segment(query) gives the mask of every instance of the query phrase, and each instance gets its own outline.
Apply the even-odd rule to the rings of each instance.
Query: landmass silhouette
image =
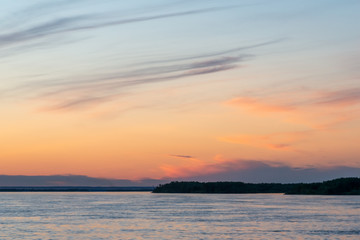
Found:
[[[227,193],[270,193],[298,194],[319,195],[360,195],[360,178],[354,177],[348,178],[340,178],[328,181],[313,183],[291,183],[287,184],[275,183],[264,183],[256,184],[252,183],[234,182],[173,182],[161,185],[160,185],[153,190],[153,193]]]

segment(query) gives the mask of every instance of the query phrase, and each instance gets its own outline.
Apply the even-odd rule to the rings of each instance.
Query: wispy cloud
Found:
[[[74,77],[79,80],[65,81],[49,80],[41,82],[36,82],[28,84],[17,89],[21,89],[26,91],[33,90],[38,92],[37,98],[42,99],[48,99],[48,102],[55,102],[52,108],[50,105],[48,109],[59,110],[71,109],[77,107],[85,106],[91,103],[99,103],[116,99],[120,96],[123,89],[147,84],[171,81],[188,77],[208,74],[225,71],[236,68],[238,63],[242,61],[243,57],[219,57],[221,58],[187,63],[181,63],[170,65],[156,66],[152,68],[141,68],[126,72],[118,72],[100,75],[93,77]]]
[[[239,97],[230,100],[226,102],[226,104],[243,107],[257,112],[285,112],[289,111],[294,110],[294,106],[290,104],[286,104],[272,103],[266,102],[255,98],[247,97]]]
[[[51,110],[69,110],[89,106],[91,103],[96,104],[109,101],[115,101],[123,95],[123,90],[146,84],[165,82],[177,80],[199,75],[211,74],[226,71],[240,67],[239,64],[249,59],[249,55],[241,53],[241,49],[253,48],[263,46],[263,44],[254,44],[256,45],[242,47],[221,51],[222,55],[217,51],[201,54],[203,55],[196,54],[190,55],[185,58],[174,58],[162,61],[155,62],[149,66],[145,67],[142,64],[131,67],[131,70],[116,71],[95,75],[74,76],[70,79],[48,79],[44,81],[38,81],[29,83],[16,88],[15,91],[19,91],[37,93],[35,98],[44,99],[49,103],[54,103],[50,106],[48,106],[44,109]]]
[[[93,18],[92,16],[78,16],[74,17],[70,17],[58,19],[25,29],[26,30],[17,31],[10,33],[0,35],[0,47],[17,44],[23,42],[45,37],[54,34],[65,31],[66,27],[88,19]]]
[[[238,135],[219,137],[218,140],[221,141],[231,143],[244,145],[271,150],[279,151],[302,152],[296,145],[301,142],[305,141],[314,133],[310,130],[306,131],[299,131],[278,133],[259,135]]]
[[[284,41],[284,39],[275,39],[277,40],[268,41],[256,44],[239,47],[229,49],[225,49],[225,50],[207,53],[205,53],[197,55],[185,56],[171,59],[163,60],[156,60],[148,62],[144,62],[143,64],[153,64],[160,63],[181,61],[199,59],[204,58],[215,57],[224,55],[231,54],[238,52],[242,52],[246,50],[249,50],[269,45],[278,43]],[[245,57],[251,57],[251,55],[242,55]]]
[[[19,18],[24,20],[26,28],[19,24],[19,20],[13,18],[12,21],[7,21],[7,28],[15,30],[8,32],[0,32],[0,48],[12,45],[15,45],[45,38],[54,35],[79,31],[92,30],[101,28],[121,25],[147,21],[192,15],[229,9],[240,6],[229,6],[205,8],[192,10],[182,11],[167,13],[151,14],[151,11],[144,12],[149,15],[141,16],[135,16],[126,18],[122,18],[121,15],[113,13],[97,13],[69,16],[58,17],[55,19],[49,19],[46,14],[51,14],[54,9],[55,4],[44,3],[44,5],[40,5],[36,7],[30,7],[17,14]],[[40,11],[47,17],[40,21],[36,21],[32,22],[35,13]],[[71,4],[71,1],[65,1],[56,3],[58,7],[62,5]]]
[[[353,105],[360,104],[360,88],[351,88],[349,89],[343,89],[335,91],[331,91],[323,92],[316,103],[316,104],[325,105],[335,106],[344,107]]]
[[[359,117],[354,109],[360,106],[360,88],[344,88],[336,91],[330,90],[308,90],[305,92],[302,90],[292,92],[287,90],[287,94],[284,96],[277,94],[250,96],[246,95],[239,97],[233,98],[225,102],[226,105],[236,107],[258,115],[277,117],[284,120],[284,121],[302,125],[316,129],[324,129],[337,124],[352,120]]]
[[[356,87],[350,87],[337,90],[330,90],[326,89],[320,90],[313,90],[309,89],[305,91],[301,89],[294,91],[285,90],[289,93],[284,98],[281,94],[277,95],[268,95],[251,97],[253,96],[243,96],[232,99],[226,102],[226,104],[244,107],[261,112],[279,112],[295,110],[304,107],[322,107],[326,106],[335,107],[344,107],[359,104],[360,102],[360,88]]]
[[[195,157],[188,155],[178,155],[172,154],[168,156],[170,156],[171,157],[180,158],[191,159]]]

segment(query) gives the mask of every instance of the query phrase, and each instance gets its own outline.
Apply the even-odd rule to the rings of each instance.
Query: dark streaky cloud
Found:
[[[90,186],[107,187],[111,186],[115,187],[117,186],[122,187],[151,186],[155,186],[161,183],[167,182],[165,180],[147,179],[136,181],[129,180],[123,179],[116,179],[98,178],[81,175],[50,175],[46,176],[42,175],[38,176],[14,175],[0,175],[0,186],[10,186],[8,187],[17,186],[25,187],[30,186]]]
[[[168,156],[179,158],[182,158],[191,159],[195,157],[188,155],[178,155],[172,154]]]
[[[350,105],[360,103],[360,88],[351,88],[347,89],[344,89],[336,91],[328,92],[324,95],[322,99],[317,102],[317,104],[332,105]]]
[[[103,14],[92,14],[59,18],[54,20],[49,20],[46,22],[38,23],[34,26],[23,29],[16,30],[10,33],[0,33],[0,47],[17,44],[22,42],[39,39],[56,34],[86,30],[90,30],[100,28],[120,25],[166,18],[185,16],[229,9],[235,6],[228,6],[226,7],[216,7],[170,13],[146,16],[140,16],[131,18],[112,20],[107,20],[108,16]],[[19,25],[14,21],[14,26],[8,26],[13,28]],[[31,22],[31,18],[26,20]]]
[[[238,63],[244,61],[244,56],[221,56],[217,58],[208,59],[206,58],[199,61],[187,62],[179,62],[170,64],[164,64],[146,68],[140,68],[129,71],[114,72],[95,76],[79,76],[75,77],[70,80],[53,80],[49,79],[44,81],[33,82],[15,89],[18,90],[24,90],[38,93],[38,98],[56,98],[57,103],[47,108],[50,110],[64,110],[76,107],[86,106],[92,103],[96,104],[118,98],[124,88],[153,83],[165,82],[193,76],[202,75],[225,71],[238,67]]]

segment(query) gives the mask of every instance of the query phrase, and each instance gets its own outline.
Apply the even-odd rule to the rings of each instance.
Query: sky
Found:
[[[2,13],[0,17],[0,111],[0,175],[23,176],[75,176],[93,179],[159,180],[250,181],[255,182],[268,181],[291,182],[328,179],[346,176],[360,176],[360,24],[360,2],[356,0],[331,1],[239,0],[173,0],[136,1],[96,0],[12,1],[2,1]]]

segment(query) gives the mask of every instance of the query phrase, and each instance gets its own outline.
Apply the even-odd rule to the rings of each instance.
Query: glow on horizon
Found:
[[[286,166],[296,168],[328,168],[340,166],[360,169],[360,67],[360,26],[356,25],[359,20],[360,2],[356,1],[192,1],[108,1],[4,1],[3,6],[7,13],[0,18],[0,69],[3,77],[0,86],[0,150],[1,174],[22,175],[76,174],[116,179],[175,178],[222,174],[254,167],[261,162],[273,166]]]

